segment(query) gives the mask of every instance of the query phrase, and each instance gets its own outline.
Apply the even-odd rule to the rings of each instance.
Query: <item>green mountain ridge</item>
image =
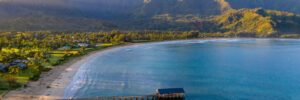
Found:
[[[0,30],[13,31],[26,31],[45,30],[69,30],[80,31],[78,30],[90,31],[109,30],[117,28],[118,26],[114,24],[107,22],[94,19],[81,18],[75,17],[65,17],[59,16],[61,17],[55,16],[47,15],[39,13],[40,14],[36,14],[24,17],[20,17],[13,19],[4,21],[0,23]]]
[[[299,26],[299,15],[288,12],[297,13],[300,9],[295,5],[299,3],[297,0],[287,0],[283,2],[275,0],[273,5],[270,0],[244,0],[244,2],[236,0],[136,0],[139,2],[129,3],[129,0],[104,0],[100,1],[94,0],[83,1],[79,0],[72,2],[68,0],[63,1],[59,0],[50,1],[52,0],[29,0],[32,1],[39,1],[35,3],[26,2],[25,4],[19,0],[5,0],[5,2],[0,2],[0,30],[15,30],[19,31],[46,30],[90,30],[90,31],[119,29],[120,30],[177,30],[181,31],[192,30],[198,30],[201,32],[207,32],[209,33],[218,32],[236,35],[246,34],[249,36],[270,37],[282,34],[291,34],[300,33]],[[101,9],[101,7],[96,7],[99,3],[106,9]],[[286,4],[282,6],[278,6],[279,3]],[[268,8],[271,10],[263,10]],[[246,4],[248,1],[249,5]],[[47,2],[52,2],[48,4]]]
[[[231,6],[232,8],[236,9],[247,8],[252,9],[256,8],[260,8],[274,10],[290,12],[300,14],[300,1],[298,0],[226,0]]]
[[[292,34],[299,33],[300,31],[299,26],[300,28],[300,15],[295,14],[286,12],[283,12],[271,10],[265,10],[261,8],[256,8],[258,9],[242,9],[229,13],[204,21],[200,22],[204,25],[196,28],[201,29],[205,32],[220,32],[234,35],[238,34],[246,36],[268,37],[273,37],[278,36],[282,34]]]
[[[219,15],[231,9],[230,5],[225,1],[223,0],[151,0],[151,2],[147,3],[145,3],[140,9],[139,7],[138,11],[134,13],[138,16],[147,17],[152,17],[156,15],[167,14],[176,15],[180,14],[182,15],[191,14],[195,14],[201,16],[210,16]]]

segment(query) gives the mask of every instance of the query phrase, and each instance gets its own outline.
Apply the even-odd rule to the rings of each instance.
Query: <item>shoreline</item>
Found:
[[[202,40],[223,39],[237,39],[235,38],[208,38],[204,39],[195,39],[179,40],[157,41],[146,42],[138,43],[131,43],[114,46],[94,51],[88,53],[82,56],[74,58],[61,65],[53,67],[49,72],[43,72],[40,76],[40,77],[38,81],[31,81],[27,83],[28,87],[24,89],[22,89],[12,90],[7,93],[6,93],[2,99],[7,100],[44,100],[61,99],[64,94],[65,90],[69,84],[73,81],[73,76],[76,74],[78,69],[84,64],[91,59],[99,55],[108,51],[124,48],[134,46],[148,44],[154,43],[169,42],[191,41]],[[242,38],[237,38],[240,39]]]
[[[94,51],[88,53],[82,56],[78,57],[76,57],[62,64],[63,65],[54,66],[50,71],[42,73],[38,81],[29,81],[26,88],[22,89],[11,90],[4,95],[2,99],[7,100],[48,100],[61,99],[64,94],[65,90],[70,83],[72,82],[73,78],[73,77],[77,72],[77,71],[84,63],[93,58],[107,51],[124,48],[132,46],[142,45],[147,44],[165,42],[178,42],[183,41],[204,40],[209,40],[207,39],[188,39],[184,40],[173,40],[159,41],[155,41],[136,43],[131,43],[114,46]],[[208,38],[211,39],[222,39],[220,38]]]
[[[31,81],[27,83],[28,88],[12,90],[8,92],[4,95],[2,99],[7,100],[48,100],[61,99],[61,98],[64,94],[64,92],[68,85],[72,82],[73,78],[73,77],[77,72],[77,71],[84,63],[93,58],[99,55],[108,51],[124,48],[132,46],[140,45],[150,43],[155,43],[153,42],[147,42],[143,43],[132,43],[115,46],[110,47],[90,52],[82,56],[74,58],[61,65],[56,66],[51,69],[51,70],[47,72],[43,72],[40,76],[39,80],[37,81]]]

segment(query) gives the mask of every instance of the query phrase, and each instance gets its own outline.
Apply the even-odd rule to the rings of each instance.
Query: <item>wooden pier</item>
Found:
[[[172,89],[158,89],[156,90],[156,94],[154,95],[135,96],[126,96],[110,97],[104,97],[88,98],[81,98],[71,99],[73,98],[65,99],[66,100],[185,100],[185,97],[184,90],[180,88],[174,88]]]

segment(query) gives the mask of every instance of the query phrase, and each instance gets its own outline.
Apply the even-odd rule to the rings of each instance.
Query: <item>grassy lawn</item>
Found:
[[[104,46],[113,46],[113,44],[111,43],[97,43],[97,45]]]
[[[56,62],[61,59],[63,58],[64,54],[62,54],[58,56],[54,56],[52,55],[49,59],[50,62]]]
[[[50,53],[53,54],[58,54],[59,57],[59,54],[79,54],[80,52],[78,50],[74,50],[72,49],[67,51],[63,50],[55,50]]]
[[[50,63],[48,64],[44,64],[44,66],[52,66],[53,65],[54,66],[58,64],[60,60],[61,61],[64,60],[64,54],[63,54],[56,56],[52,55],[50,56],[52,57],[48,58]],[[55,55],[57,55],[56,53]]]
[[[75,48],[71,50],[77,51],[80,51],[82,49],[80,48]],[[95,48],[87,48],[84,50],[90,50]]]
[[[27,70],[23,70],[21,73],[17,74],[9,74],[8,72],[2,73],[0,73],[0,76],[4,76],[11,75],[15,77],[17,82],[21,84],[23,84],[29,81],[31,76],[32,78],[34,74],[34,73],[35,72],[30,69],[25,69]],[[1,77],[0,79],[2,79]]]

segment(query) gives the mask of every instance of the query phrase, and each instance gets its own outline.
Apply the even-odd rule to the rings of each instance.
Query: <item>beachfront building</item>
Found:
[[[174,98],[172,97],[176,98],[179,98],[180,100],[184,100],[185,96],[185,92],[183,88],[170,88],[168,89],[158,89],[156,90],[156,94],[158,97],[159,98],[163,99],[170,98]]]

